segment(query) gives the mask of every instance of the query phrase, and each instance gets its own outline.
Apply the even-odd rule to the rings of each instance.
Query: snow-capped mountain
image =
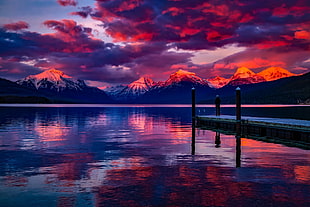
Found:
[[[121,84],[123,85],[110,86],[103,89],[102,90],[108,94],[110,96],[114,96],[116,95],[125,88],[128,86],[126,85],[125,85]]]
[[[31,75],[23,79],[16,82],[17,84],[38,89],[47,89],[59,92],[68,89],[81,90],[87,86],[84,81],[80,80],[73,79],[73,78],[65,74],[61,71],[54,69],[50,69],[36,75]]]
[[[158,83],[154,82],[151,78],[144,77],[142,77],[137,80],[133,82],[126,86],[118,86],[107,88],[104,90],[108,95],[117,100],[135,99],[136,98],[144,94],[157,84]]]
[[[194,73],[183,70],[179,70],[171,75],[167,80],[163,82],[159,82],[147,92],[144,95],[140,97],[138,101],[142,103],[188,103],[191,98],[191,90],[193,86],[196,90],[196,99],[198,102],[202,100],[206,97],[206,94],[211,95],[214,91],[214,89],[210,88],[206,80],[199,77]]]
[[[137,95],[141,95],[148,91],[155,85],[156,85],[156,81],[155,83],[151,78],[141,77],[141,78],[135,81],[130,84],[125,88],[122,91],[122,93],[132,94]]]
[[[91,87],[85,84],[84,80],[78,80],[71,77],[65,74],[61,71],[54,69],[50,69],[36,75],[31,75],[23,79],[17,81],[16,83],[20,85],[28,88],[35,89],[39,93],[45,97],[46,97],[67,102],[92,103],[102,103],[111,102],[110,97],[109,99],[105,92],[95,87]]]
[[[212,88],[217,88],[215,89],[221,88],[228,84],[228,83],[230,80],[231,79],[227,79],[219,76],[215,76],[217,77],[207,79],[208,85]]]
[[[169,79],[167,81],[163,82],[160,85],[159,83],[160,87],[165,87],[178,84],[182,82],[189,82],[194,84],[207,85],[209,84],[204,80],[196,75],[195,73],[186,71],[181,69],[176,72],[170,75]]]
[[[235,86],[240,85],[257,83],[266,81],[265,78],[255,73],[249,69],[245,67],[241,67],[237,69],[237,70],[231,78],[231,79],[228,84],[231,85]]]
[[[296,74],[292,73],[287,70],[280,67],[270,67],[258,73],[257,75],[259,75],[265,79],[267,81],[272,81],[287,77],[296,76]]]

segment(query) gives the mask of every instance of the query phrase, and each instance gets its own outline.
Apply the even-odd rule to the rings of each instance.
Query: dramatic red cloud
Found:
[[[57,0],[58,3],[63,6],[76,6],[77,5],[77,1],[75,0]]]
[[[194,50],[205,49],[212,49],[234,43],[239,43],[244,46],[255,46],[261,49],[267,49],[273,47],[293,46],[294,47],[305,47],[303,43],[299,42],[295,45],[295,40],[302,36],[297,34],[295,39],[283,37],[294,37],[294,31],[292,26],[304,22],[306,18],[308,6],[305,0],[299,0],[293,3],[288,0],[284,0],[268,2],[242,1],[214,0],[207,2],[203,0],[187,1],[183,0],[155,2],[150,0],[110,1],[105,1],[97,0],[96,7],[91,11],[79,13],[74,13],[84,17],[90,14],[92,18],[103,22],[103,24],[108,34],[117,41],[127,42],[142,41],[164,41],[168,43],[173,43],[177,48]]]
[[[100,45],[101,41],[98,40],[93,37],[91,28],[84,27],[80,25],[76,25],[78,24],[76,22],[72,20],[67,20],[65,19],[60,21],[52,20],[48,20],[44,22],[44,26],[45,25],[50,28],[56,30],[56,32],[54,33],[46,34],[43,36],[49,36],[60,40],[68,44],[63,44],[64,48],[61,50],[66,53],[79,52],[88,53],[94,51],[95,48],[97,48],[96,44]],[[55,47],[60,46],[59,44]]]
[[[60,21],[52,20],[48,20],[44,22],[44,25],[57,31],[57,33],[51,34],[48,35],[52,35],[58,38],[64,40],[62,41],[68,42],[75,41],[77,37],[84,35],[92,36],[91,31],[93,30],[90,28],[86,28],[79,25],[74,21],[72,20],[67,20],[65,19]]]
[[[166,13],[170,14],[169,13],[173,16],[176,16],[180,14],[184,13],[184,9],[175,7],[170,7],[172,8],[169,8],[161,13],[164,14],[168,14]]]
[[[7,24],[6,23],[3,27],[8,30],[16,31],[29,28],[29,24],[26,22],[22,21],[18,21],[18,22]]]
[[[122,2],[121,2],[120,6],[115,10],[121,12],[125,11],[128,11],[134,9],[139,6],[140,6],[143,1],[144,0],[127,0]]]
[[[244,66],[259,71],[262,67],[281,66],[294,72],[310,68],[309,59],[310,44],[309,15],[310,6],[308,0],[276,0],[268,1],[246,0],[159,0],[94,0],[96,4],[79,8],[69,14],[86,18],[82,22],[86,25],[93,25],[92,20],[96,20],[97,25],[102,26],[99,36],[107,35],[118,43],[108,43],[94,37],[92,29],[77,22],[80,18],[76,20],[66,19],[62,20],[56,19],[42,20],[43,24],[54,31],[48,34],[42,34],[25,30],[30,26],[24,21],[3,25],[0,29],[0,53],[2,60],[0,67],[7,69],[20,68],[19,74],[25,69],[32,72],[45,67],[55,67],[69,74],[77,74],[78,78],[94,81],[102,81],[110,83],[126,83],[146,74],[151,74],[153,78],[158,80],[166,78],[167,72],[171,73],[179,67],[196,73],[205,77],[213,75],[231,75],[237,67]],[[225,48],[230,48],[232,44],[236,48],[246,48],[244,52],[231,52],[215,59],[204,64],[195,64],[192,58],[200,52],[212,56],[212,52],[208,53],[203,52]],[[57,0],[58,4],[62,6],[77,6],[77,0]]]
[[[268,41],[263,41],[255,46],[260,49],[265,49],[278,47],[290,45],[290,43],[283,41],[270,41],[266,40]]]
[[[223,35],[218,32],[219,31],[212,30],[214,31],[210,30],[212,31],[207,32],[207,36],[206,39],[210,42],[216,42],[216,41],[228,39],[232,37],[231,35]]]

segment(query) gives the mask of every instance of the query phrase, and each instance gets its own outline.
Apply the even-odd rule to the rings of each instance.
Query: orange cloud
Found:
[[[306,31],[302,30],[304,31],[296,31],[294,37],[297,39],[301,39],[310,40],[310,32]]]
[[[234,63],[239,67],[256,68],[257,68],[273,66],[279,66],[283,67],[286,66],[285,62],[279,61],[272,61],[265,59],[259,58],[255,58],[253,59],[248,61],[244,61],[239,63]]]

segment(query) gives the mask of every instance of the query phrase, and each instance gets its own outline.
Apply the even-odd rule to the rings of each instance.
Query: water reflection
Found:
[[[110,108],[0,108],[0,148],[0,206],[20,206],[26,203],[30,206],[250,206],[254,205],[271,206],[307,206],[310,181],[310,167],[308,151],[296,148],[290,148],[277,144],[267,143],[242,137],[238,139],[234,136],[206,130],[192,129],[190,108]],[[195,144],[191,145],[194,134]]]
[[[221,143],[220,132],[216,131],[215,140],[215,147],[218,148],[219,148]]]

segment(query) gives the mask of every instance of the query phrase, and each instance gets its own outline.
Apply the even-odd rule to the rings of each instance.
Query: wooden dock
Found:
[[[241,137],[261,137],[272,140],[277,139],[303,145],[310,148],[310,121],[305,120],[285,119],[277,118],[255,117],[242,116],[241,111],[241,90],[238,86],[236,89],[236,111],[235,116],[225,115],[220,115],[220,107],[221,101],[219,96],[217,94],[215,101],[215,107],[216,115],[200,115],[196,116],[195,89],[196,88],[192,88],[192,127],[193,131],[192,140],[192,152],[195,152],[195,136],[194,132],[196,127],[201,128],[213,129],[218,132],[221,131],[228,131],[235,135],[239,143]]]
[[[310,121],[289,119],[274,118],[256,117],[252,117],[242,116],[240,121],[236,120],[236,116],[223,115],[219,116],[214,116],[200,115],[196,117],[196,126],[200,128],[207,127],[207,128],[228,130],[231,131],[237,131],[239,125],[240,129],[241,136],[254,136],[270,138],[276,138],[288,140],[293,140],[303,142],[309,144],[310,142]]]

